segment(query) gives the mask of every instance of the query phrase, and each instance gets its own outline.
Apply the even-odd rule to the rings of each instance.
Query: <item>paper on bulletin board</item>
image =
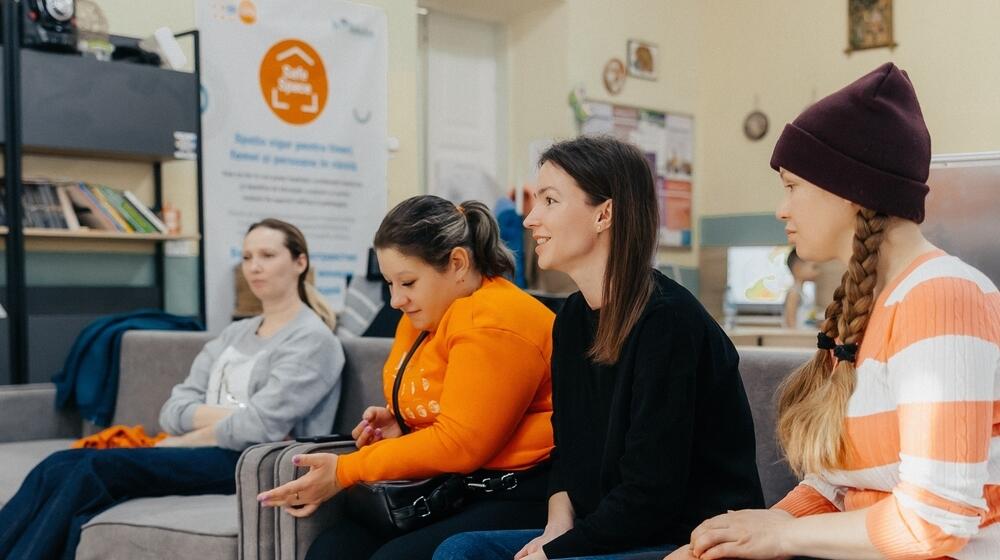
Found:
[[[694,126],[692,117],[686,115],[668,114],[665,121],[664,130],[666,156],[664,174],[668,179],[686,181],[690,182],[692,178],[694,142],[693,134]]]
[[[623,106],[597,101],[588,101],[587,106],[588,119],[579,126],[582,135],[595,135],[608,134],[635,145],[641,150],[653,169],[659,209],[659,242],[661,246],[678,247],[690,247],[692,242],[692,224],[694,128],[693,118],[687,115]]]
[[[203,86],[203,195],[207,324],[215,333],[229,323],[235,303],[233,273],[241,257],[242,238],[250,224],[268,216],[282,219],[297,225],[307,237],[317,287],[335,309],[343,309],[346,275],[363,273],[372,236],[386,208],[387,26],[385,13],[378,8],[337,0],[298,0],[291,10],[286,3],[243,0],[208,0],[196,3]]]

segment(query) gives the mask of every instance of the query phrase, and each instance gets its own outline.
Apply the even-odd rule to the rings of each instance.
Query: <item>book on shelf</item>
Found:
[[[23,210],[23,226],[27,228],[69,229],[69,225],[64,214],[57,192],[57,187],[50,182],[41,180],[26,180],[23,184],[22,206]]]
[[[128,233],[134,233],[135,229],[115,207],[108,198],[100,185],[83,184],[93,195],[101,206],[117,225],[120,231]]]
[[[67,192],[67,186],[63,185],[57,185],[56,192],[65,221],[69,230],[79,230],[81,226],[80,225],[79,220],[69,196]]]
[[[82,183],[65,184],[65,190],[72,203],[81,225],[92,229],[110,231],[121,231],[116,223],[104,209],[86,186]]]
[[[103,186],[99,186],[106,198],[134,229],[138,233],[159,233],[155,226],[148,221],[129,200],[127,200],[123,193],[102,185]]]
[[[107,186],[76,181],[53,182],[47,179],[25,179],[22,184],[22,223],[25,228],[77,230],[88,229],[114,232],[155,234],[166,233],[167,229],[163,222],[131,192],[118,190]],[[0,203],[0,225],[7,225],[5,206]],[[5,190],[2,177],[0,177],[0,202],[2,202]]]
[[[128,202],[132,204],[138,212],[140,212],[143,216],[152,226],[156,230],[155,233],[160,233],[164,234],[168,233],[168,229],[162,220],[161,221],[152,210],[148,208],[130,191],[127,190],[123,193]]]

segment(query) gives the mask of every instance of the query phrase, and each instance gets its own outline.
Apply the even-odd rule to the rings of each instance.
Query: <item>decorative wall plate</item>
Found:
[[[616,95],[622,91],[627,75],[626,67],[623,61],[617,58],[612,58],[606,64],[603,71],[603,82],[605,87],[609,94]]]

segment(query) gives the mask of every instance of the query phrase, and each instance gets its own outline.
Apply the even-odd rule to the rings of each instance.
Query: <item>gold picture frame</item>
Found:
[[[628,53],[627,62],[628,75],[642,79],[655,81],[657,79],[658,63],[657,56],[658,52],[658,48],[656,44],[646,41],[631,39],[627,41],[627,49]]]
[[[894,41],[893,22],[893,0],[848,0],[848,46],[845,52],[849,54],[854,51],[886,47],[893,49],[898,44]]]

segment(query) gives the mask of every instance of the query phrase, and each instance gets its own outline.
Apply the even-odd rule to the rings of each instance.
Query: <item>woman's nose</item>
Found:
[[[535,206],[529,213],[525,218],[523,222],[523,226],[529,229],[533,229],[539,225],[537,214],[538,206]]]
[[[788,201],[784,198],[775,211],[775,216],[779,221],[783,222],[787,222],[789,218]]]
[[[406,297],[399,293],[397,290],[390,288],[390,306],[395,309],[401,309],[406,303],[408,301]]]

